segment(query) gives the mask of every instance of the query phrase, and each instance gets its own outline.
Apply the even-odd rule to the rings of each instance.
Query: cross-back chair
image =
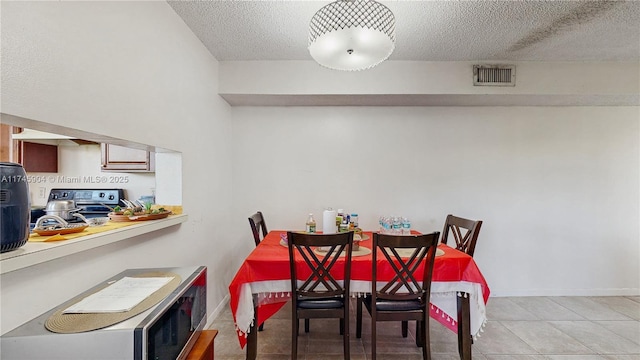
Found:
[[[376,334],[377,322],[384,321],[416,321],[416,344],[423,348],[423,360],[431,359],[429,329],[429,303],[434,261],[439,238],[439,231],[430,234],[416,235],[392,235],[373,233],[373,240],[372,293],[357,300],[356,338],[360,338],[362,330],[362,304],[366,307],[371,316],[371,346],[372,350],[371,359],[376,360]],[[378,258],[382,258],[382,262],[378,262]]]
[[[455,241],[455,248],[473,257],[478,237],[482,224],[482,220],[472,220],[459,217],[449,214],[446,219],[442,235],[441,243],[446,244],[450,233]]]
[[[252,215],[248,218],[254,239],[256,246],[260,243],[262,239],[266,236],[268,232],[265,220],[263,215],[261,211],[257,211],[256,213]]]
[[[251,215],[248,219],[254,239],[256,247],[258,246],[262,239],[266,236],[268,232],[265,220],[263,215],[261,211],[257,211],[255,214]],[[264,323],[259,325],[258,331],[263,331],[264,327]]]
[[[344,359],[350,359],[349,336],[349,286],[351,271],[351,262],[353,239],[353,232],[351,232],[332,234],[313,234],[293,232],[287,233],[290,264],[292,297],[292,359],[297,359],[297,345],[299,326],[299,319],[305,319],[305,323],[309,318],[340,318],[340,332],[343,337]],[[339,261],[342,256],[345,261]]]

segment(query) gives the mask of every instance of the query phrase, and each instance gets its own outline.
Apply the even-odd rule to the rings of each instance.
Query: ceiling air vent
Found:
[[[515,86],[515,65],[473,65],[473,76],[474,86]]]

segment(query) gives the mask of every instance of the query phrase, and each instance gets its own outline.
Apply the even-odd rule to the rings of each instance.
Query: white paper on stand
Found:
[[[322,229],[324,234],[335,234],[337,231],[336,220],[337,212],[334,210],[324,210],[323,215],[323,225]]]
[[[125,312],[130,310],[168,283],[174,278],[172,277],[124,277],[105,288],[85,298],[73,305],[63,311],[63,313],[98,313]]]

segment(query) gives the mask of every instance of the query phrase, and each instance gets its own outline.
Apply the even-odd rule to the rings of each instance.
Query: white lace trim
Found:
[[[432,285],[430,302],[433,309],[440,315],[441,319],[453,325],[457,325],[457,296],[470,297],[470,330],[474,340],[478,338],[487,322],[485,305],[480,284],[468,282],[433,282]],[[246,337],[250,329],[254,324],[254,314],[253,293],[259,305],[287,301],[291,299],[290,286],[290,280],[276,280],[274,281],[263,281],[244,284],[241,289],[238,307],[236,314],[236,330],[240,336]],[[371,283],[367,281],[352,280],[350,284],[352,297],[359,297],[363,296],[371,291]]]

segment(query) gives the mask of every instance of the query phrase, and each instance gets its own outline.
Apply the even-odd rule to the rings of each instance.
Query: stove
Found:
[[[121,200],[125,198],[124,189],[51,189],[48,200],[74,200],[79,211],[78,212],[87,218],[98,217],[106,217],[111,210],[109,209],[121,204]]]
[[[124,189],[70,189],[59,188],[50,190],[48,201],[55,200],[75,200],[76,207],[80,209],[77,213],[82,214],[85,218],[107,217],[112,208],[118,205],[122,205],[120,200],[125,199],[125,193]],[[35,222],[38,220],[39,216],[31,216],[31,228],[35,227]],[[70,223],[84,222],[75,216],[73,220],[65,220]]]

